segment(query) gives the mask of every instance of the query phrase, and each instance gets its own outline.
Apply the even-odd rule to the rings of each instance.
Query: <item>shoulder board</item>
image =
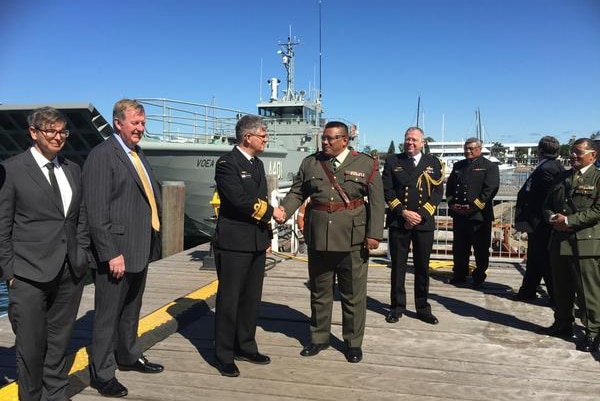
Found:
[[[363,155],[368,157],[372,159],[376,159],[375,158],[373,155],[363,152],[361,152],[354,150],[350,153],[354,156]]]

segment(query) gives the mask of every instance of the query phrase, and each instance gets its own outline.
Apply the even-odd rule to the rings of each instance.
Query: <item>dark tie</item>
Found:
[[[332,168],[334,172],[335,172],[338,166],[338,162],[336,158],[335,157],[331,159]]]
[[[416,164],[416,159],[414,157],[410,157],[410,160],[413,167],[416,166],[417,162]]]
[[[44,166],[48,168],[50,181],[52,189],[54,193],[55,198],[58,203],[60,207],[60,209],[64,214],[64,210],[60,190],[55,174],[54,170],[55,166],[54,163],[50,162]]]

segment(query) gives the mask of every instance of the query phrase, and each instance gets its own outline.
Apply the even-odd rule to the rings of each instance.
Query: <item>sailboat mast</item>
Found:
[[[416,121],[416,127],[419,128],[420,128],[420,95],[418,98],[417,110]]]
[[[477,132],[477,139],[479,139],[482,143],[483,145],[483,138],[480,113],[479,107],[476,111]]]

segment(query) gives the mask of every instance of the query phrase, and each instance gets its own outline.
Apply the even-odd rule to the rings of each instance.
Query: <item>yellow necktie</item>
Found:
[[[144,170],[141,161],[136,151],[131,150],[130,154],[131,153],[134,163],[137,172],[142,182],[144,190],[148,199],[151,208],[152,228],[157,231],[161,230],[160,229],[160,222],[159,220],[156,202],[151,185],[150,184]]]

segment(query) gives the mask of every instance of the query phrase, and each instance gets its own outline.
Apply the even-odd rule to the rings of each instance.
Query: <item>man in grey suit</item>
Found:
[[[80,166],[57,155],[64,145],[69,135],[65,117],[56,109],[45,107],[33,111],[28,118],[29,132],[34,144],[30,149],[3,162],[0,166],[0,259],[0,276],[9,286],[9,318],[16,336],[18,394],[21,401],[46,400],[67,401],[68,371],[65,355],[81,299],[84,275],[93,260],[89,252],[89,241],[82,198]]]
[[[83,180],[84,196],[88,211],[92,247],[98,266],[93,272],[95,287],[95,313],[92,340],[91,367],[92,383],[102,396],[121,397],[127,395],[128,391],[115,377],[117,367],[121,370],[133,370],[145,373],[158,373],[163,371],[163,366],[148,361],[143,355],[137,340],[138,323],[149,262],[156,260],[160,257],[160,188],[138,144],[144,134],[146,119],[143,106],[135,100],[123,99],[114,104],[113,122],[116,133],[91,151],[83,168]]]

